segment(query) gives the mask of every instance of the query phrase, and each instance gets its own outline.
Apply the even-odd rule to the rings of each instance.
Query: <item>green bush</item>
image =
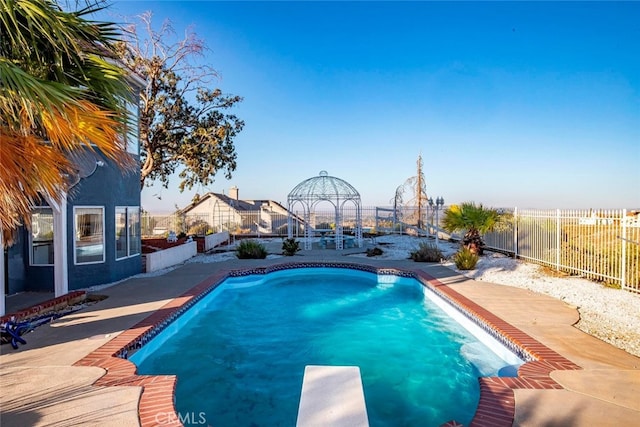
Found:
[[[456,266],[459,270],[470,270],[474,269],[479,259],[478,255],[472,252],[472,250],[467,247],[463,247],[455,254],[454,259]]]
[[[296,255],[294,254],[302,249],[299,246],[299,242],[297,241],[293,238],[288,238],[283,240],[282,248],[283,252],[283,255],[287,256],[291,256]]]
[[[432,243],[424,243],[420,243],[420,244],[418,249],[410,253],[410,259],[416,262],[439,262],[443,259],[443,255],[439,248]]]
[[[242,240],[238,245],[236,249],[236,254],[237,258],[242,259],[264,259],[267,255],[267,251],[265,247],[260,243],[250,239],[246,240]]]

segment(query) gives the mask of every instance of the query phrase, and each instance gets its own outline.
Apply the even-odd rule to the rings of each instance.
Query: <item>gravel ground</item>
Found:
[[[630,353],[640,357],[640,294],[606,287],[598,283],[585,279],[573,277],[554,277],[553,272],[548,272],[541,266],[512,259],[500,254],[488,253],[480,259],[476,270],[459,272],[472,279],[522,288],[554,297],[578,308],[581,320],[574,326],[583,331]],[[452,263],[445,263],[449,267],[458,271]]]

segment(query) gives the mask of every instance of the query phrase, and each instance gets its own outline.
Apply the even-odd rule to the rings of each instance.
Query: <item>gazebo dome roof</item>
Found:
[[[298,184],[288,195],[289,200],[343,200],[358,199],[359,201],[360,196],[357,190],[349,183],[339,178],[330,175],[324,170],[317,176],[305,180]]]

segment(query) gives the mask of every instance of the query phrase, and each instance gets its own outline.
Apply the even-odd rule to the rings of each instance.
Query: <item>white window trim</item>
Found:
[[[141,214],[141,206],[127,206],[127,228],[128,242],[127,250],[129,254],[129,257],[141,256],[142,250],[142,242],[140,241],[139,252],[134,254],[130,254],[131,244],[129,233],[129,209],[137,209],[138,215],[138,223],[139,227],[138,229],[139,237],[141,241],[141,219],[142,221]]]
[[[30,229],[28,233],[29,237],[29,244],[28,248],[29,256],[29,267],[47,267],[54,266],[54,263],[46,264],[33,264],[33,231]],[[51,209],[53,215],[53,208],[47,205],[40,205],[38,206],[33,206],[32,209]],[[53,230],[54,234],[55,236],[55,230]],[[55,252],[55,245],[54,250]]]
[[[141,254],[141,247],[139,252],[131,255],[131,237],[129,231],[129,213],[131,209],[137,209],[138,213],[138,217],[139,221],[141,220],[140,215],[140,206],[116,206],[114,210],[114,223],[118,208],[119,209],[125,209],[125,223],[126,241],[127,255],[122,257],[118,257],[117,252],[117,235],[118,234],[114,233],[115,251],[116,261],[119,261],[135,257],[139,257]]]
[[[114,239],[115,245],[114,245],[116,261],[123,260],[129,258],[129,242],[128,219],[128,206],[116,206],[114,210],[114,223],[118,215],[118,209],[124,209],[125,220],[124,224],[126,245],[126,249],[127,255],[120,257],[118,257],[118,253],[117,242],[118,242],[117,229],[118,223],[115,224],[116,227],[114,235]]]
[[[106,262],[106,240],[105,217],[105,206],[92,206],[89,205],[85,206],[73,206],[73,251],[74,265],[80,265],[78,266],[97,264],[101,264]],[[77,261],[76,234],[76,218],[78,209],[100,209],[102,212],[102,238],[103,244],[102,259],[101,261],[81,262],[80,263]]]
[[[137,156],[140,156],[140,93],[135,90],[133,102],[126,101],[126,109],[129,115],[133,116],[133,120],[135,120],[135,135],[130,135],[130,128],[129,123],[125,126],[126,130],[124,137],[126,142],[126,151],[130,154]],[[132,145],[131,137],[135,139]]]

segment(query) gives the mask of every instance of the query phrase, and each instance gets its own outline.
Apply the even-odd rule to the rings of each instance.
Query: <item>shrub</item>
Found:
[[[443,255],[439,248],[432,243],[426,243],[422,242],[417,250],[411,252],[409,258],[416,262],[439,262],[443,259]]]
[[[454,259],[456,266],[459,270],[470,270],[474,269],[479,259],[478,255],[472,252],[472,250],[467,247],[463,247],[455,254]]]
[[[209,230],[209,226],[207,222],[202,220],[197,220],[199,221],[194,221],[190,226],[187,232],[188,236],[189,235],[201,236],[206,235]]]
[[[381,248],[375,247],[376,248],[368,249],[366,251],[366,255],[367,257],[371,257],[378,256],[383,254],[383,250]]]
[[[250,239],[246,240],[242,240],[239,244],[236,250],[236,254],[237,258],[242,259],[264,259],[267,255],[267,251],[265,247],[260,243]]]
[[[496,209],[486,208],[481,204],[477,205],[473,202],[466,202],[459,205],[452,205],[444,211],[444,216],[442,222],[442,226],[447,232],[466,231],[461,243],[478,255],[482,255],[485,244],[481,235],[495,229],[502,220]]]
[[[297,241],[293,238],[288,238],[283,240],[282,248],[283,252],[283,255],[287,256],[291,256],[296,255],[294,254],[302,249],[299,246],[299,242]]]

